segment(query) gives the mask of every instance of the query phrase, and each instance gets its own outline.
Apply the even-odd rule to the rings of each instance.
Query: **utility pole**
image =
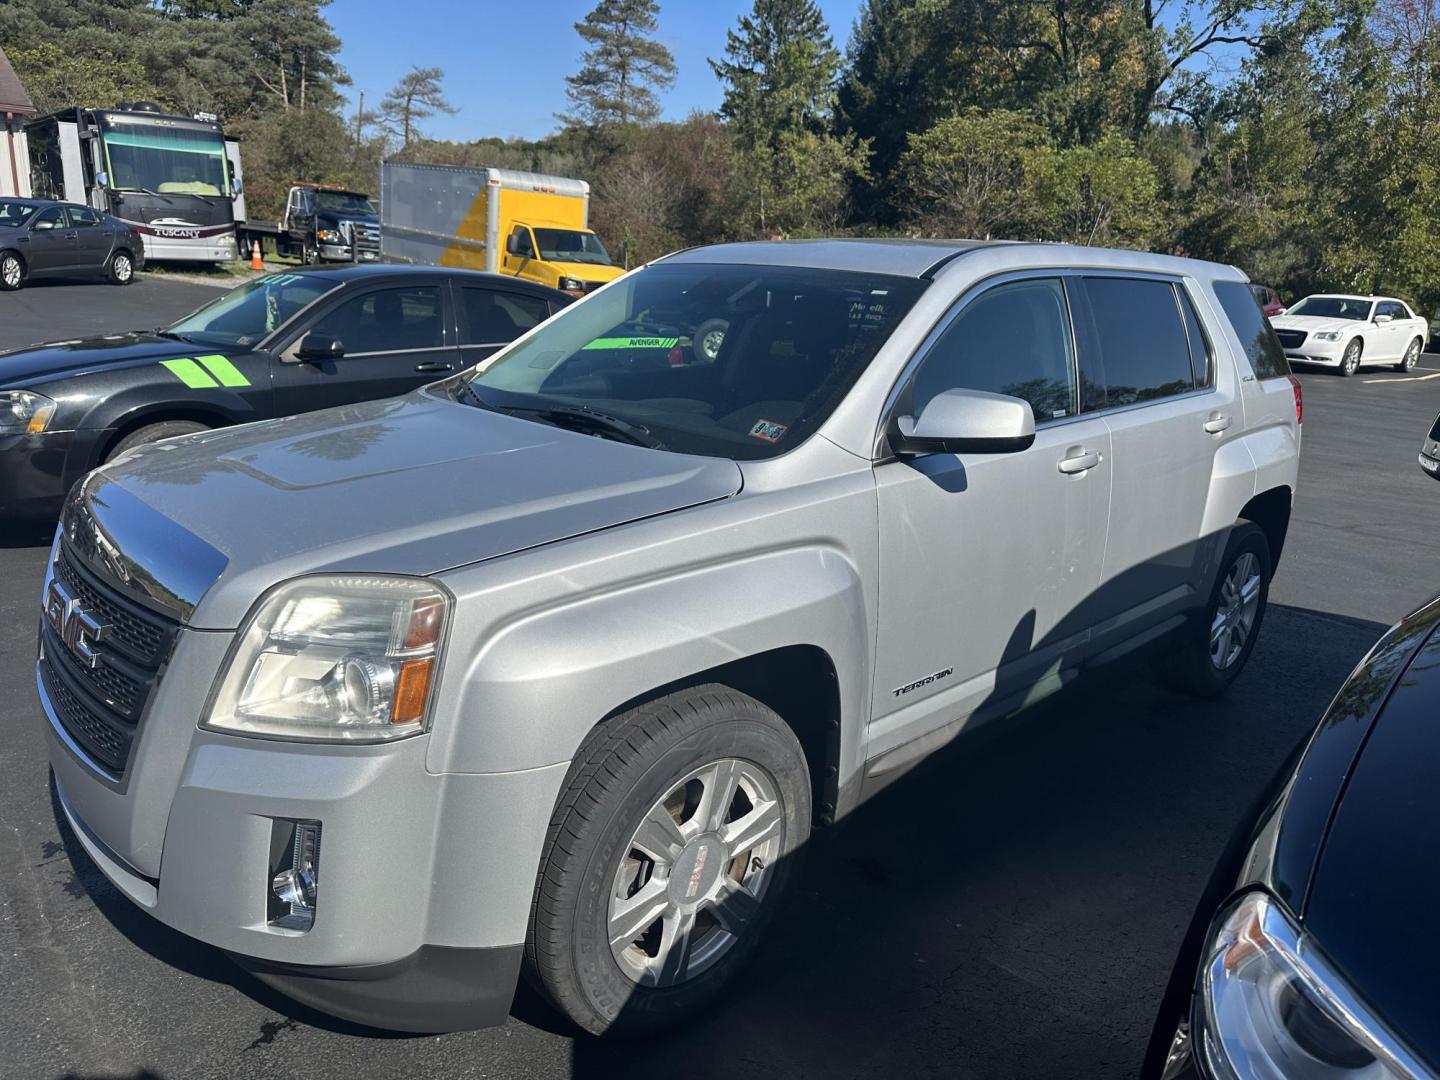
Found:
[[[355,152],[357,158],[360,151],[362,139],[362,129],[364,98],[364,92],[362,88],[359,92],[356,117]]]

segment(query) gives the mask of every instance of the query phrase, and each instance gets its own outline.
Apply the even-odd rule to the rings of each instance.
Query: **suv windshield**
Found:
[[[320,191],[317,195],[317,204],[319,209],[328,211],[361,214],[375,214],[375,208],[366,196],[358,193],[346,192]]]
[[[583,429],[684,453],[723,456],[738,460],[772,457],[800,445],[831,413],[927,285],[924,281],[863,273],[756,266],[661,264],[629,275],[545,323],[531,335],[485,362],[467,384],[475,399],[491,408],[551,413]]]
[[[552,261],[611,265],[610,256],[599,237],[592,233],[579,231],[548,228],[535,228],[534,233],[543,260]]]
[[[33,213],[39,208],[35,205],[11,200],[0,199],[0,226],[15,227],[24,224]]]
[[[1328,296],[1312,296],[1304,299],[1288,310],[1287,315],[1332,318],[1362,321],[1368,319],[1371,302],[1363,299]]]
[[[254,280],[230,292],[170,326],[168,332],[204,343],[234,346],[250,346],[280,327],[301,310],[325,294],[339,287],[337,279],[311,274],[269,274]]]

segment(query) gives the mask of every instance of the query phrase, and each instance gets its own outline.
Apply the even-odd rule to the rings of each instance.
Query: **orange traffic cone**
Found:
[[[255,240],[252,245],[252,250],[250,266],[252,270],[259,271],[263,271],[264,269],[259,241]]]

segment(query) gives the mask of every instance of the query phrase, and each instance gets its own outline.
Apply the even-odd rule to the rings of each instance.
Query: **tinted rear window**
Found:
[[[1085,409],[1112,408],[1181,394],[1195,389],[1190,343],[1173,285],[1166,281],[1120,278],[1086,278],[1084,283],[1100,357],[1091,381],[1103,385],[1104,401],[1086,400]],[[1252,297],[1249,306],[1259,311]]]
[[[1290,375],[1290,368],[1282,347],[1246,284],[1235,282],[1215,282],[1214,291],[1249,359],[1256,376],[1262,380]]]

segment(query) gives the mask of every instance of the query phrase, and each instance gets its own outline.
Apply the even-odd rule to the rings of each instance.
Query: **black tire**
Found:
[[[11,291],[21,288],[26,276],[25,262],[15,252],[0,252],[0,290]]]
[[[1201,698],[1215,697],[1224,692],[1244,668],[1258,638],[1268,601],[1268,591],[1272,570],[1269,542],[1263,530],[1253,523],[1242,520],[1233,526],[1221,561],[1215,584],[1204,609],[1184,628],[1182,640],[1174,651],[1161,658],[1161,670],[1177,689]],[[1216,623],[1228,575],[1245,555],[1253,556],[1258,566],[1259,580],[1258,604],[1241,649],[1226,665],[1219,666],[1212,655],[1212,631]]]
[[[1411,342],[1402,358],[1395,366],[1396,370],[1400,372],[1410,372],[1416,367],[1420,353],[1423,349],[1424,345],[1422,338],[1416,337]]]
[[[307,245],[302,245],[301,254],[301,259],[302,265],[312,265],[317,264],[320,260],[320,254],[317,248]]]
[[[552,818],[542,855],[526,944],[527,975],[563,1014],[583,1030],[594,1033],[651,1030],[685,1021],[713,1000],[747,960],[797,874],[799,856],[810,830],[810,777],[804,753],[793,732],[776,713],[754,699],[723,686],[711,684],[672,694],[610,719],[595,729],[578,752]],[[761,771],[773,784],[779,826],[769,864],[740,851],[727,864],[723,850],[711,862],[712,886],[719,891],[738,870],[749,885],[751,872],[765,875],[736,935],[700,973],[670,986],[645,986],[623,967],[610,943],[609,920],[627,866],[639,850],[637,831],[672,789],[689,795],[692,787],[675,785],[719,761]],[[720,832],[699,833],[700,826],[670,865],[687,869],[648,878],[669,898],[672,881],[689,883],[680,895],[693,896],[706,860],[691,849]],[[721,925],[712,915],[708,926],[692,931],[689,959]],[[681,834],[701,815],[702,800],[693,811],[681,810],[676,828]],[[748,814],[738,796],[728,805]],[[638,941],[618,947],[629,956]],[[663,925],[657,920],[650,929],[658,935]],[[724,910],[723,902],[707,910]]]
[[[112,284],[123,287],[131,283],[134,277],[134,263],[133,256],[127,250],[119,250],[112,255],[106,269],[106,277]]]
[[[109,462],[130,449],[168,438],[210,430],[207,425],[193,421],[180,420],[158,422],[136,429],[119,440],[106,455],[105,461]]]
[[[1339,374],[1344,377],[1351,377],[1358,371],[1363,349],[1363,343],[1357,338],[1353,340],[1346,346],[1338,370]]]
[[[721,318],[714,318],[705,321],[696,328],[692,337],[692,351],[695,361],[699,363],[714,363],[717,359],[724,337],[729,328],[729,320]]]

